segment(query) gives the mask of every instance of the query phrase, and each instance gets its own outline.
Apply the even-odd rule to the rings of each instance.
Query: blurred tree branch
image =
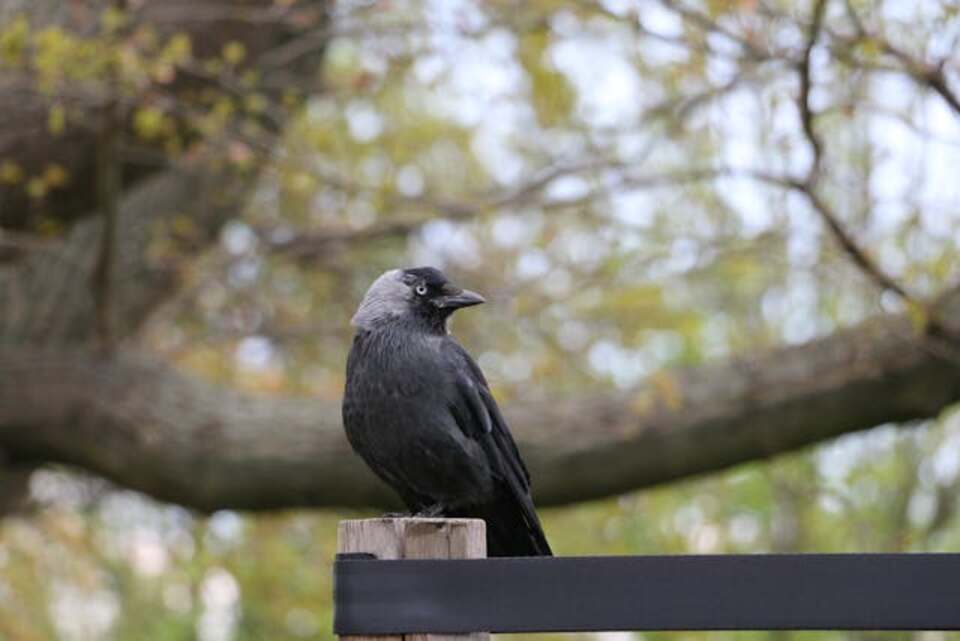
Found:
[[[790,451],[827,438],[889,422],[904,422],[933,417],[960,398],[960,379],[956,362],[927,349],[926,339],[906,316],[889,314],[811,342],[728,362],[657,374],[651,381],[626,392],[597,393],[559,399],[528,399],[509,403],[505,409],[532,467],[538,499],[547,506],[607,496]],[[392,497],[350,452],[340,427],[339,404],[302,399],[257,397],[208,384],[151,358],[125,350],[107,362],[89,350],[0,347],[0,447],[15,462],[34,464],[54,462],[72,464],[153,496],[205,510],[224,508],[271,509],[295,506],[388,506]],[[960,289],[935,302],[935,307],[957,307]]]
[[[798,107],[803,132],[811,148],[812,160],[806,178],[796,185],[806,197],[813,209],[820,217],[837,243],[850,259],[867,277],[882,289],[892,291],[909,303],[913,299],[904,287],[883,271],[877,263],[859,245],[840,221],[839,217],[822,195],[818,193],[824,153],[824,145],[816,129],[815,114],[811,105],[811,93],[813,85],[811,62],[813,52],[821,33],[828,0],[816,0],[802,60],[799,66],[800,89],[798,99]]]
[[[817,0],[802,60],[799,67],[800,89],[798,104],[803,131],[811,147],[813,156],[806,183],[814,184],[819,176],[823,153],[823,145],[815,128],[813,111],[810,102],[810,96],[813,83],[811,64],[812,53],[819,37],[824,14],[827,4],[826,0]]]

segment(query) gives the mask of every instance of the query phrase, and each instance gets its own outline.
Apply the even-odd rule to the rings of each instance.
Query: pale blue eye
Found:
[[[421,284],[416,286],[415,290],[416,294],[422,296],[426,295],[426,294],[428,290],[426,285],[425,284]]]

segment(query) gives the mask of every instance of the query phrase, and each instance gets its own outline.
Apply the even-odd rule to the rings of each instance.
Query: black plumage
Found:
[[[466,351],[447,331],[447,319],[456,309],[485,302],[480,295],[453,286],[440,271],[430,267],[388,271],[371,286],[352,321],[357,329],[348,360],[343,416],[346,433],[353,448],[382,479],[395,489],[412,512],[423,515],[483,518],[487,524],[488,555],[494,556],[528,556],[552,554],[531,500],[529,474],[481,370]]]

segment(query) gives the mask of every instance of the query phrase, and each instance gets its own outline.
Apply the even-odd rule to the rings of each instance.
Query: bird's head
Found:
[[[479,294],[459,287],[450,282],[440,270],[432,267],[419,267],[406,269],[396,269],[385,272],[370,286],[351,322],[355,326],[362,329],[369,329],[389,323],[406,323],[425,327],[438,332],[446,332],[446,322],[450,315],[458,309],[483,303],[485,299]]]

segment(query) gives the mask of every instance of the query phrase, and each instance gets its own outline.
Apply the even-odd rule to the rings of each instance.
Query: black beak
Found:
[[[447,288],[445,286],[443,295],[434,299],[434,304],[439,308],[453,310],[480,304],[486,302],[485,298],[481,295],[475,292],[468,290],[451,287]]]

